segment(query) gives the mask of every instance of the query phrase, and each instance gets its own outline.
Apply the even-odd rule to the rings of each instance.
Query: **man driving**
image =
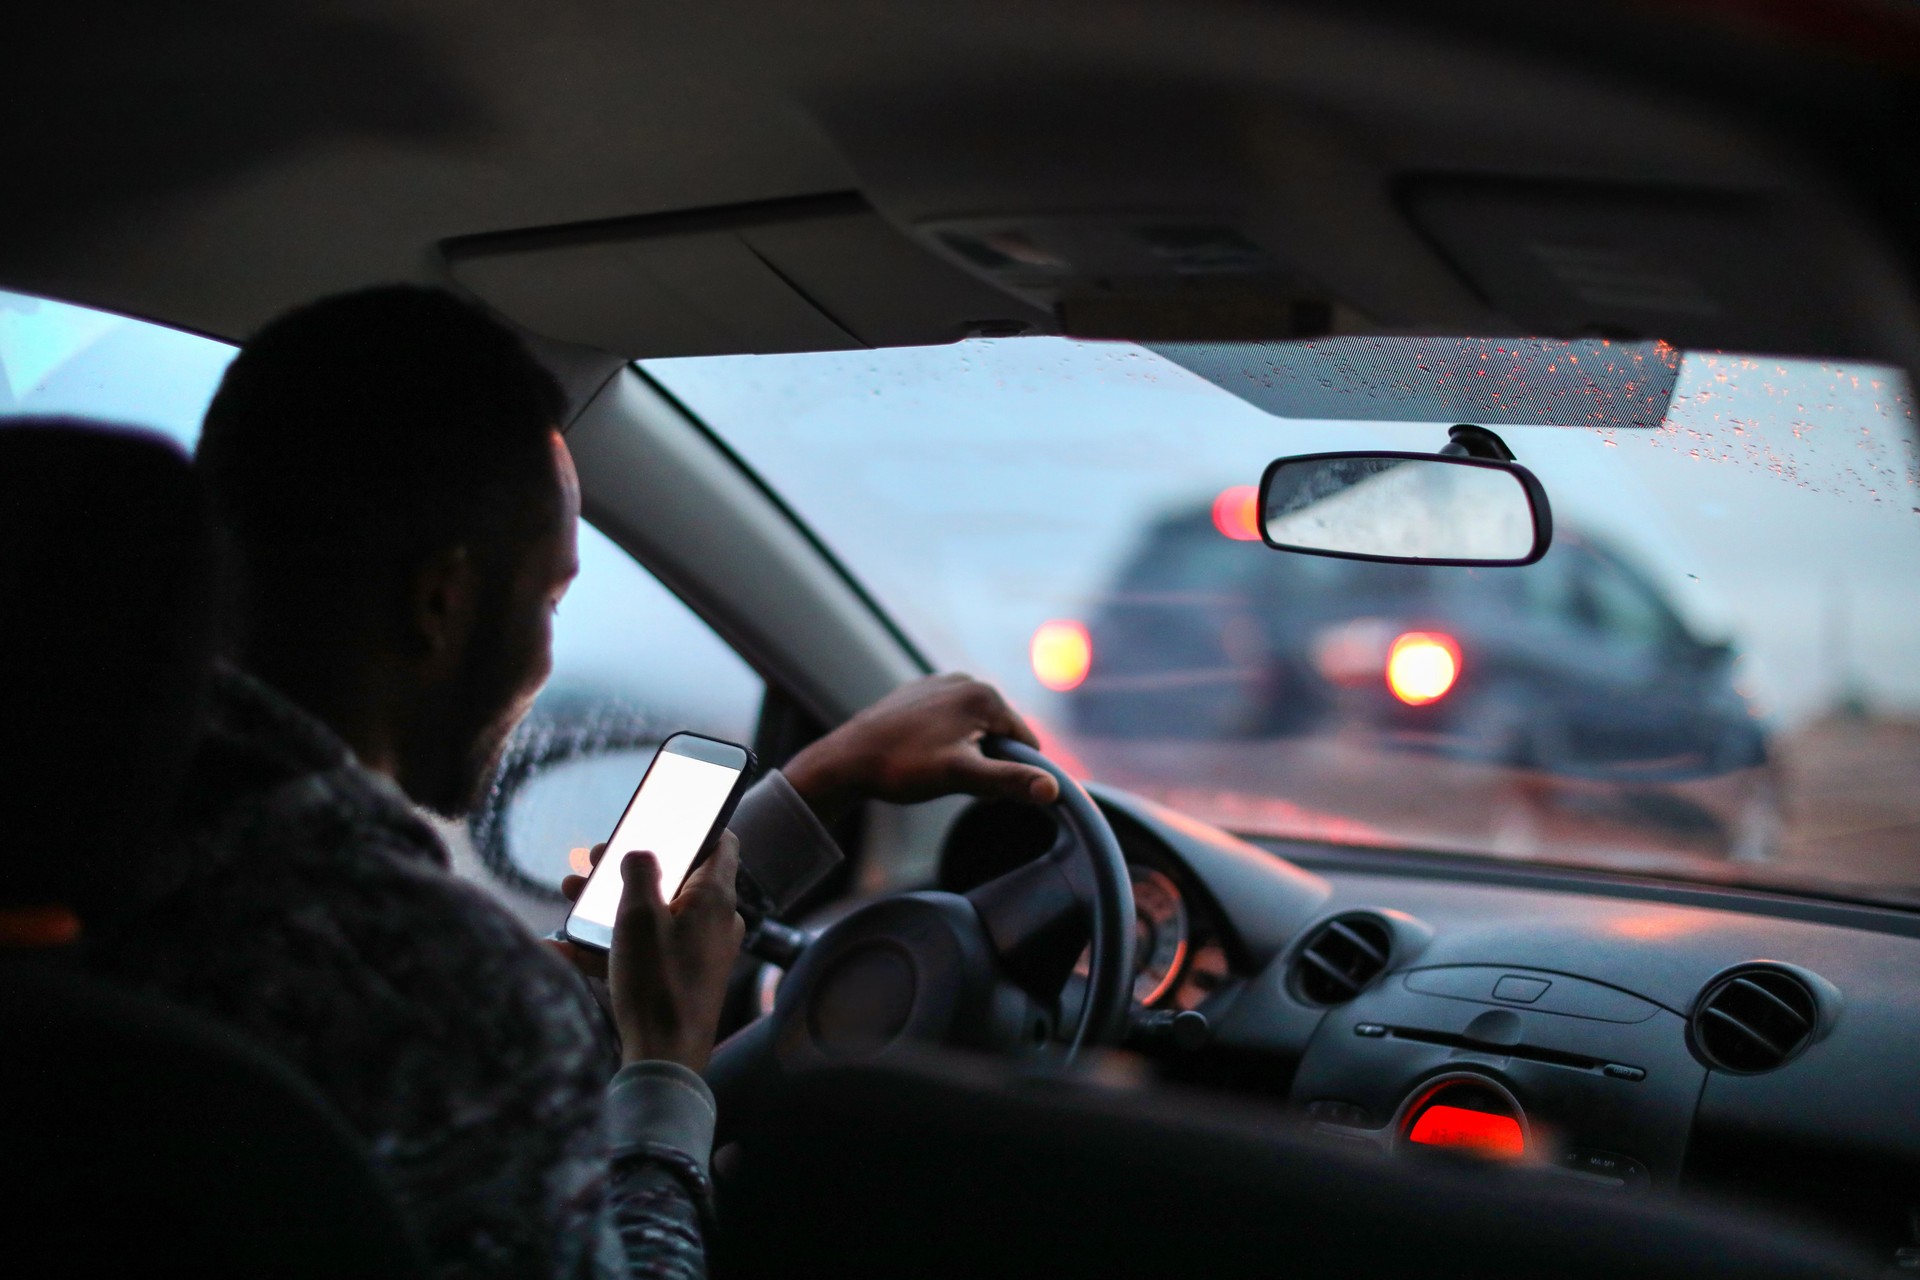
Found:
[[[729,836],[670,904],[648,852],[617,848],[625,889],[607,967],[617,1046],[577,972],[481,891],[451,875],[447,850],[414,806],[457,817],[472,808],[551,668],[551,618],[577,569],[578,482],[560,428],[565,406],[557,384],[509,330],[448,293],[392,286],[322,300],[272,321],[239,352],[209,408],[196,457],[226,544],[236,596],[230,665],[218,673],[207,730],[189,772],[175,838],[141,853],[145,874],[124,918],[93,938],[95,967],[226,1019],[301,1067],[360,1131],[438,1274],[465,1276],[699,1275],[704,1269],[701,1221],[714,1114],[702,1080],[743,926],[734,906],[735,841]],[[941,676],[907,685],[805,750],[747,794],[732,826],[748,845],[831,846],[826,824],[862,798],[910,802],[956,791],[1051,801],[1057,785],[1044,771],[983,756],[983,734],[1033,735],[993,689],[964,677]]]

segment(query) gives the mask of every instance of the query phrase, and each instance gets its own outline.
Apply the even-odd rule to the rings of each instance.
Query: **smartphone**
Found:
[[[669,737],[661,746],[608,839],[606,851],[564,924],[565,938],[583,945],[610,950],[615,918],[623,887],[619,863],[630,852],[652,852],[660,862],[662,891],[670,901],[714,839],[727,824],[742,794],[754,758],[749,750],[735,744],[683,732]]]

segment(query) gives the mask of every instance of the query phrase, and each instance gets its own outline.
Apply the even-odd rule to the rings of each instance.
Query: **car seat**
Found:
[[[183,454],[156,436],[73,423],[17,420],[0,427],[0,674],[7,680],[6,715],[0,718],[0,1146],[10,1175],[0,1197],[0,1247],[11,1275],[419,1276],[418,1254],[359,1141],[306,1081],[260,1049],[205,1018],[80,975],[75,959],[89,923],[110,917],[115,899],[140,883],[142,850],[154,846],[185,764],[215,646],[214,553],[195,478]]]
[[[17,955],[0,959],[0,1140],[10,1173],[0,1197],[0,1234],[9,1275],[132,1276],[171,1273],[208,1277],[368,1277],[383,1280],[423,1275],[414,1246],[355,1136],[307,1082],[235,1033],[183,1011]]]

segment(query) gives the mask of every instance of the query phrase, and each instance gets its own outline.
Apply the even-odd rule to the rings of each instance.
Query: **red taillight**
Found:
[[[1461,666],[1460,651],[1453,637],[1437,632],[1407,632],[1396,638],[1389,651],[1386,670],[1387,683],[1394,696],[1407,705],[1418,706],[1434,702],[1445,696],[1457,680]]]
[[[1227,488],[1216,497],[1212,506],[1212,520],[1215,527],[1223,536],[1236,541],[1260,541],[1258,518],[1258,490],[1256,486],[1242,485]]]
[[[1075,688],[1085,680],[1090,669],[1092,653],[1090,637],[1084,625],[1073,620],[1054,620],[1043,623],[1035,632],[1030,643],[1030,662],[1036,678],[1048,689],[1063,692]]]

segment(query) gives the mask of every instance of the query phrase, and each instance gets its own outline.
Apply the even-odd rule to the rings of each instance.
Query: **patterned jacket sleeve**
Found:
[[[646,1280],[702,1280],[705,1275],[705,1230],[710,1220],[711,1188],[708,1166],[716,1113],[711,1093],[697,1074],[678,1064],[649,1060],[622,1068],[608,1090],[607,1109],[610,1166],[609,1205],[624,1264],[622,1274]]]
[[[611,1207],[625,1274],[639,1280],[705,1280],[705,1227],[709,1221],[710,1185],[685,1154],[669,1148],[640,1147],[613,1157]]]

